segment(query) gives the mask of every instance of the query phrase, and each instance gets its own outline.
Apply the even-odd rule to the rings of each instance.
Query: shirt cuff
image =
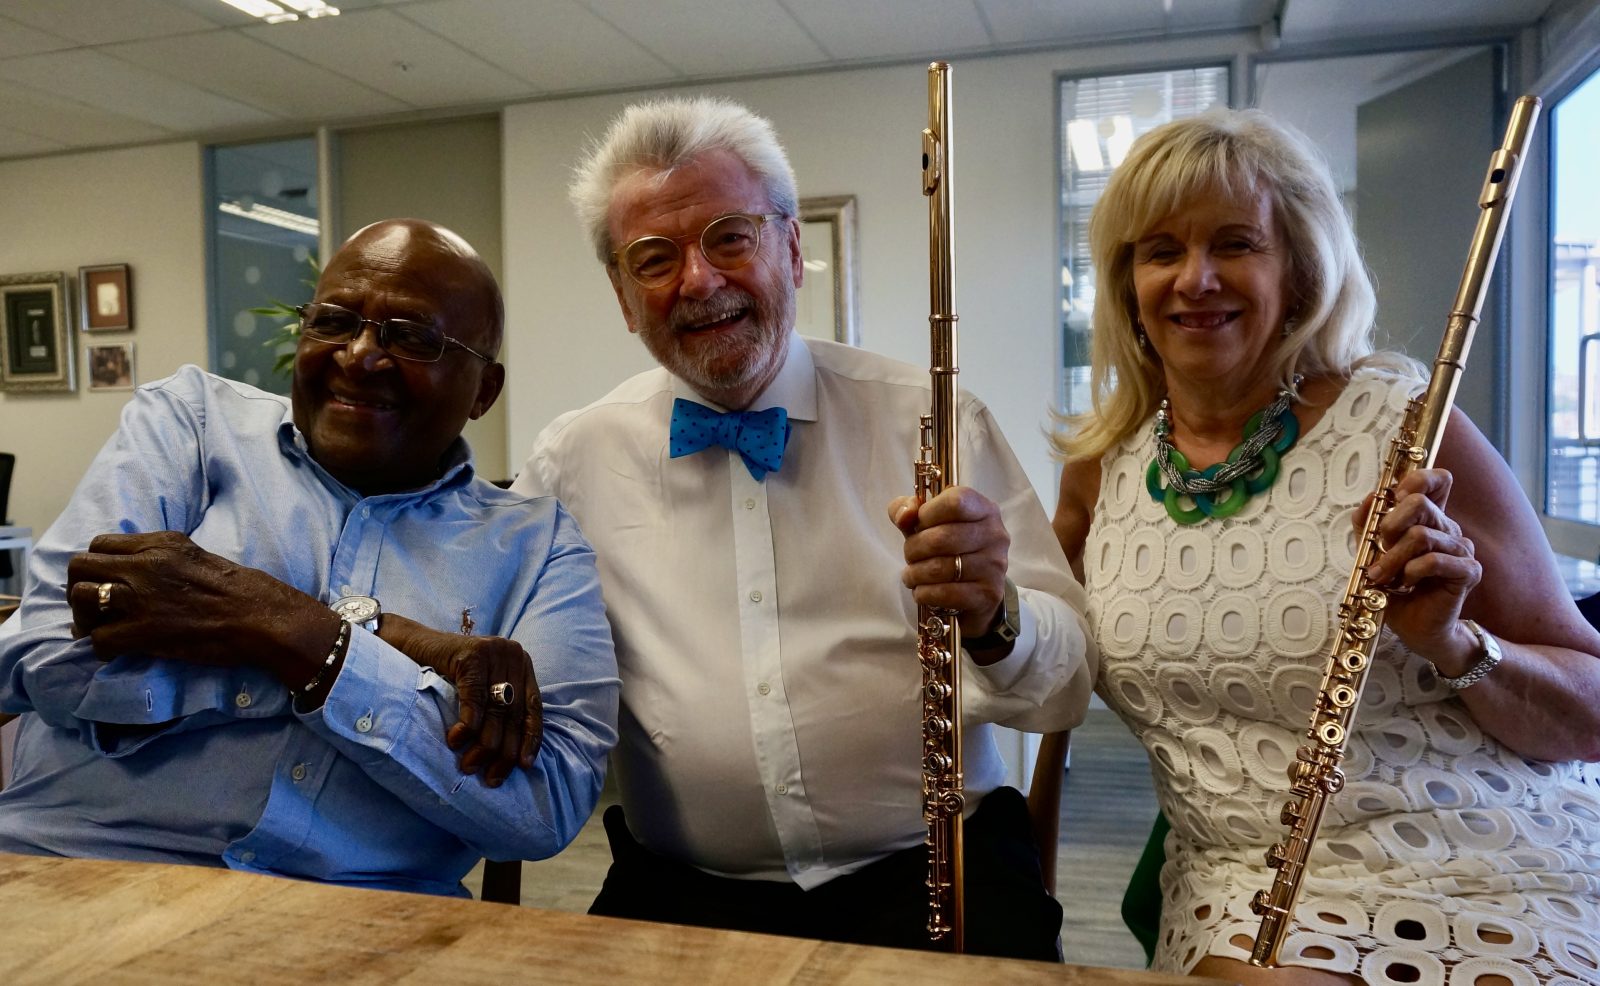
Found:
[[[343,664],[320,708],[296,714],[301,721],[326,738],[339,738],[385,755],[401,741],[412,722],[418,692],[433,688],[447,687],[447,683],[430,669],[419,668],[409,657],[380,640],[374,633],[354,627]]]
[[[992,691],[999,693],[1008,691],[1016,685],[1025,671],[1036,647],[1038,639],[1038,618],[1033,608],[1030,593],[1034,591],[1019,586],[1019,629],[1010,653],[1000,660],[985,666],[977,665],[963,646],[963,657],[968,671],[983,676]]]

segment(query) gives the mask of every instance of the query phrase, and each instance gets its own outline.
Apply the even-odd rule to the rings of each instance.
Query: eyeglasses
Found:
[[[698,237],[700,249],[707,262],[719,270],[730,271],[746,266],[758,252],[762,225],[785,217],[781,214],[755,214],[733,213],[716,218],[702,230]],[[680,242],[697,239],[693,236],[675,237],[652,235],[636,239],[612,254],[612,261],[644,288],[657,288],[670,283],[677,278],[683,267],[684,257]]]
[[[358,313],[330,303],[309,303],[293,309],[299,315],[302,334],[317,341],[335,344],[348,344],[358,336],[364,326],[369,324],[377,327],[379,347],[396,358],[420,362],[435,362],[441,358],[447,346],[454,345],[488,363],[493,363],[494,359],[445,334],[436,325],[398,318],[376,320],[363,318]]]

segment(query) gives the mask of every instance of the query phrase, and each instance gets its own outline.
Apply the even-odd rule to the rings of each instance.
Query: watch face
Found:
[[[378,617],[380,610],[379,602],[372,597],[355,595],[341,598],[332,605],[332,609],[347,621],[359,625],[364,624]]]

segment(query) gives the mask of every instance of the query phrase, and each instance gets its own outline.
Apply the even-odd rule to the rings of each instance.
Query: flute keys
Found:
[[[1280,869],[1288,860],[1286,848],[1283,843],[1274,843],[1266,852],[1264,857],[1267,867],[1274,869]]]
[[[1272,910],[1271,897],[1267,890],[1263,889],[1257,891],[1252,897],[1250,907],[1253,913],[1259,916],[1267,914]]]

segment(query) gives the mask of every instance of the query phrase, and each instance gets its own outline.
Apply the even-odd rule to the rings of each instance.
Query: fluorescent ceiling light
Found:
[[[320,0],[278,0],[283,4],[312,18],[324,16],[337,15],[339,10]]]
[[[1080,169],[1084,171],[1097,171],[1106,168],[1100,150],[1094,122],[1086,119],[1074,119],[1067,124],[1067,135],[1072,154]]]
[[[338,15],[340,11],[321,0],[243,0],[221,0],[225,3],[243,12],[272,24],[298,20],[301,14],[313,18]]]
[[[227,4],[252,16],[265,19],[269,17],[286,14],[284,8],[269,0],[222,0]]]
[[[317,237],[320,231],[319,221],[303,215],[259,204],[244,206],[232,201],[222,201],[218,207],[220,212]]]

